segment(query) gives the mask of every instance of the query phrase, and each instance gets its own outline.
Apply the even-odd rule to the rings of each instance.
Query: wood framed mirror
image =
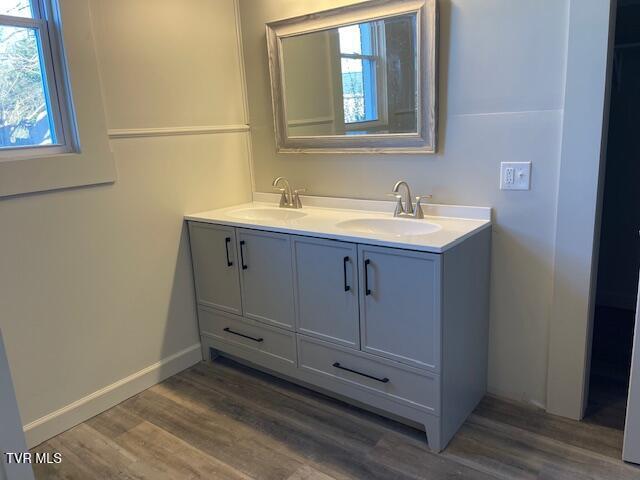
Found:
[[[435,153],[437,136],[437,47],[438,39],[437,0],[374,0],[362,3],[269,23],[266,29],[277,152],[284,153]]]

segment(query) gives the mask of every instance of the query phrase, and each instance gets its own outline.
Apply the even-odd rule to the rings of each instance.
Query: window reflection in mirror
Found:
[[[282,51],[288,137],[307,136],[418,133],[418,106],[416,14],[407,14],[282,38]]]
[[[378,97],[376,87],[378,83],[377,73],[383,69],[378,69],[378,59],[379,43],[374,33],[376,29],[373,22],[338,28],[341,65],[342,92],[344,115],[344,121],[346,125],[364,122],[378,121]]]

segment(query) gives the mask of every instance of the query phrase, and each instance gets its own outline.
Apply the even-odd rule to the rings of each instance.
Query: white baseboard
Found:
[[[197,343],[157,362],[135,373],[44,416],[24,426],[25,435],[28,447],[31,448],[81,423],[181,371],[197,363],[202,360],[201,344]]]

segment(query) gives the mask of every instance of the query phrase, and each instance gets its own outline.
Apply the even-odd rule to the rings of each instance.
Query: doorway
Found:
[[[599,257],[589,385],[589,394],[585,420],[620,430],[624,430],[631,363],[640,259],[640,132],[637,128],[640,124],[640,3],[622,0],[617,7],[614,56],[611,84],[611,94]]]

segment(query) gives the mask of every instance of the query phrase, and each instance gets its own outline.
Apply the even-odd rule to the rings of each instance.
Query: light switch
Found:
[[[501,190],[530,190],[531,162],[501,162],[500,187]]]

